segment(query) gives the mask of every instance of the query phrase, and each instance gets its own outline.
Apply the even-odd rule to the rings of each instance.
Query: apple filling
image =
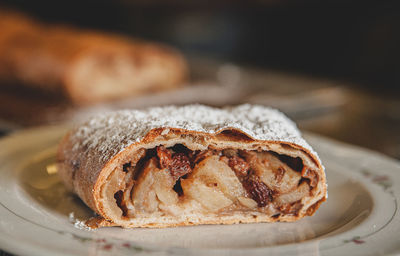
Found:
[[[114,196],[125,217],[168,216],[176,216],[198,212],[205,214],[230,214],[236,211],[248,211],[264,213],[270,216],[279,216],[279,214],[296,215],[303,206],[301,199],[312,195],[319,178],[316,171],[306,168],[299,157],[295,158],[270,151],[251,151],[231,149],[219,150],[210,149],[203,151],[193,151],[180,144],[167,148],[159,146],[154,149],[142,150],[139,161],[134,164],[128,163],[123,166],[123,171],[127,173],[126,184],[123,190],[118,191]]]

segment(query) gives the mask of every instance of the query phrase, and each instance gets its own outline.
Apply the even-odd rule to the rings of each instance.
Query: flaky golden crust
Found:
[[[59,171],[65,183],[83,199],[87,205],[108,221],[123,227],[162,227],[205,224],[223,224],[284,221],[295,221],[307,215],[313,215],[321,203],[325,200],[327,191],[325,173],[319,159],[308,150],[296,144],[279,141],[265,141],[253,139],[246,134],[235,129],[227,130],[212,134],[169,127],[165,127],[151,130],[142,141],[134,143],[124,149],[109,160],[105,156],[76,151],[73,155],[69,155],[73,146],[67,136],[62,142],[58,151]],[[217,149],[222,149],[230,147],[246,150],[269,150],[295,157],[301,157],[304,163],[318,171],[320,179],[316,189],[315,196],[303,202],[305,208],[297,215],[283,215],[276,217],[271,217],[266,215],[240,214],[232,216],[216,216],[208,218],[193,216],[176,221],[166,219],[160,222],[155,219],[151,221],[133,221],[120,216],[116,206],[106,198],[107,183],[114,177],[115,172],[134,155],[136,151],[142,148],[152,148],[158,145],[172,145],[180,142],[190,149],[204,149],[210,147]],[[79,166],[74,166],[73,159],[79,159]],[[82,157],[85,153],[88,157]]]

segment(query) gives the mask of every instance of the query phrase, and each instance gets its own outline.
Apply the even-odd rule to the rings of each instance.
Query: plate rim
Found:
[[[315,139],[321,140],[337,147],[342,147],[364,154],[373,154],[379,158],[386,162],[390,162],[400,168],[400,160],[394,159],[379,152],[342,142],[320,135],[307,132],[302,134],[308,140],[313,137]],[[52,125],[50,126],[43,126],[20,130],[12,133],[0,139],[0,149],[6,143],[11,140],[17,139],[24,136],[31,136],[39,134],[42,132],[54,131],[59,134],[63,131],[67,131],[70,126],[68,125]],[[10,240],[4,239],[2,234],[0,234],[0,248],[5,248],[6,251],[26,255],[27,251],[32,256],[32,248],[35,246],[30,246],[30,248],[23,246],[9,246]],[[182,252],[181,250],[186,252],[191,248],[167,247],[159,246],[166,252]],[[228,249],[205,249],[197,248],[194,250],[200,250],[205,252],[222,251],[232,251]],[[240,249],[234,251],[253,251],[264,250],[271,247],[263,247],[259,248]],[[309,243],[312,243],[319,240],[319,238],[314,238],[297,244],[302,245]],[[36,255],[43,255],[43,250],[48,250],[48,248],[37,247],[37,251],[42,253]],[[0,150],[0,157],[3,157],[4,152],[7,153],[6,150]],[[11,212],[13,212],[5,206],[0,201],[0,205]],[[276,247],[290,246],[294,244],[284,244]],[[396,217],[397,212],[395,212],[392,218]],[[17,242],[13,243],[17,245]],[[154,250],[158,252],[160,250]],[[393,170],[388,171],[392,172]]]

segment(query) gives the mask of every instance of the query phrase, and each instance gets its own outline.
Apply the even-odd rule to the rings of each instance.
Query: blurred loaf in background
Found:
[[[88,105],[151,93],[176,88],[182,86],[187,76],[187,65],[181,54],[176,50],[166,46],[139,40],[134,40],[117,35],[79,29],[58,25],[48,25],[40,23],[20,13],[0,8],[0,89],[4,98],[9,98],[10,92],[18,95],[13,102],[22,101],[29,93],[29,99],[37,97],[36,101],[43,101],[40,97],[44,99],[58,97],[59,101],[78,106]],[[22,111],[28,106],[16,104],[14,112]]]

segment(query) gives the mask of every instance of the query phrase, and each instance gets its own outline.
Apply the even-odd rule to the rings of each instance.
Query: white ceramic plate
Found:
[[[65,131],[65,127],[45,127],[37,129],[19,132],[0,141],[0,248],[20,255],[127,255],[136,254],[169,255],[173,254],[186,255],[318,255],[360,255],[395,254],[400,252],[400,219],[398,209],[398,203],[400,196],[400,167],[399,163],[377,153],[339,143],[312,134],[305,137],[319,154],[327,170],[329,198],[321,207],[314,216],[305,218],[295,223],[220,225],[210,225],[161,229],[141,229],[103,228],[90,231],[76,228],[69,215],[73,212],[75,219],[82,219],[93,214],[80,200],[66,191],[56,174],[48,174],[45,167],[54,161],[56,147],[59,140]]]

